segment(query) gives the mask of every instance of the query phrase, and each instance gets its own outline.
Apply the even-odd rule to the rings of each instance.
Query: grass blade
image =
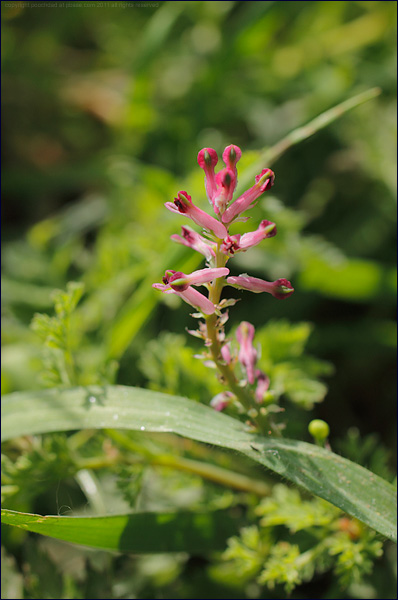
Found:
[[[185,512],[169,513],[141,513],[95,517],[43,516],[4,509],[1,512],[2,523],[10,525],[68,542],[110,551],[140,553],[182,552],[200,553],[224,548],[226,539],[237,532],[237,524],[224,510],[204,513]]]
[[[290,148],[304,141],[342,116],[349,111],[381,94],[381,88],[375,87],[356,95],[329,109],[313,119],[305,125],[297,128],[290,133],[270,148],[266,148],[259,152],[259,158],[242,172],[240,176],[237,192],[239,194],[248,186],[253,184],[254,178],[262,169],[271,165]]]
[[[307,490],[325,499],[349,514],[357,518],[387,537],[396,540],[396,491],[391,484],[364,468],[342,457],[315,445],[293,440],[261,437],[251,434],[243,423],[188,399],[143,389],[123,386],[87,387],[13,393],[3,397],[2,408],[2,441],[18,436],[90,428],[114,428],[116,414],[119,429],[125,429],[152,432],[172,432],[188,438],[237,451]]]

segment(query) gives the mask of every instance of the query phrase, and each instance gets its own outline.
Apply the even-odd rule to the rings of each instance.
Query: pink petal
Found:
[[[241,150],[238,146],[234,145],[230,145],[225,148],[222,157],[224,162],[228,167],[236,172],[236,164],[240,159],[242,154]]]
[[[241,275],[239,276],[232,276],[227,278],[227,284],[238,288],[239,289],[245,289],[257,293],[266,292],[272,294],[275,298],[284,299],[290,296],[295,291],[291,283],[286,279],[279,279],[273,282],[269,282],[264,280],[246,275]]]
[[[182,229],[182,236],[175,234],[171,235],[171,239],[183,245],[190,247],[194,250],[204,255],[209,262],[215,255],[214,248],[217,246],[204,238],[198,233],[189,227],[184,226],[180,229]]]
[[[198,309],[205,314],[209,315],[215,313],[215,308],[214,304],[203,295],[192,287],[188,287],[186,291],[178,294],[183,300],[192,306]]]
[[[273,185],[274,181],[274,173],[269,169],[263,169],[260,175],[255,176],[255,185],[248,190],[233,203],[225,212],[222,217],[222,221],[225,223],[229,223],[241,213],[251,207],[250,205],[265,191]]]
[[[268,389],[270,384],[269,377],[265,373],[260,370],[256,370],[255,374],[257,381],[257,386],[255,392],[255,398],[257,403],[263,403],[264,396]]]
[[[217,268],[208,268],[195,271],[188,275],[186,277],[189,282],[189,285],[199,285],[203,283],[207,283],[212,281],[220,277],[226,277],[229,273],[229,269],[225,267],[221,267]]]
[[[218,237],[222,239],[227,235],[227,231],[225,227],[221,222],[197,207],[192,202],[191,197],[186,191],[179,191],[176,198],[174,200],[175,209],[171,202],[165,203],[166,208],[167,208],[173,212],[178,212],[192,219],[194,222],[202,227],[211,231]]]
[[[236,336],[240,346],[238,358],[241,363],[245,368],[249,383],[253,384],[255,380],[254,368],[257,360],[257,352],[253,346],[253,342],[255,330],[253,325],[248,322],[243,321],[239,326],[236,332]]]
[[[214,169],[218,161],[218,157],[216,151],[210,148],[203,148],[198,154],[198,163],[201,168],[205,171],[205,186],[207,195],[210,202],[213,203],[213,198],[216,193],[217,189],[217,185],[215,179],[215,174]]]
[[[275,223],[271,222],[267,220],[263,220],[256,231],[243,234],[240,240],[240,248],[245,250],[258,244],[264,239],[272,237],[276,235],[277,231]]]

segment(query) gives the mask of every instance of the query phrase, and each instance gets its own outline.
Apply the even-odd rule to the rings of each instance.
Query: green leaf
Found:
[[[183,253],[182,248],[173,248],[172,251],[162,258],[164,262],[159,261],[159,268],[157,273],[151,272],[140,284],[118,315],[106,337],[106,342],[109,357],[119,359],[123,354],[138,332],[147,320],[155,307],[161,298],[161,294],[157,293],[152,287],[157,277],[160,279],[168,265],[178,263],[180,269],[184,272],[188,273],[195,269],[203,258],[196,254],[189,257],[183,261],[179,258]]]
[[[396,281],[396,271],[380,265],[373,261],[358,259],[344,259],[334,265],[328,264],[322,257],[314,256],[307,261],[306,269],[299,275],[299,285],[309,291],[313,290],[326,296],[340,298],[357,302],[367,301],[379,294],[393,296],[396,292],[394,280]]]
[[[196,553],[224,548],[228,537],[237,533],[237,523],[224,511],[216,511],[205,513],[184,512],[168,513],[152,513],[148,512],[97,517],[43,516],[2,509],[1,514],[2,523],[15,526],[30,531],[69,542],[111,551],[143,553],[179,552],[184,551]]]
[[[378,96],[381,92],[381,88],[371,88],[348,99],[317,116],[305,125],[294,130],[285,137],[270,148],[266,148],[261,151],[259,157],[240,175],[237,191],[239,195],[243,190],[254,178],[256,174],[260,172],[262,168],[266,167],[272,164],[287,151],[294,146],[304,141],[342,116],[350,110]]]
[[[18,436],[90,428],[116,428],[154,432],[170,432],[199,441],[227,448],[245,455],[307,490],[323,498],[391,539],[396,539],[396,492],[392,485],[366,469],[325,449],[300,441],[276,438],[267,438],[252,434],[244,423],[213,410],[208,407],[184,398],[132,387],[118,386],[99,387],[95,386],[89,388],[53,389],[41,391],[18,392],[4,396],[2,403],[2,441]]]

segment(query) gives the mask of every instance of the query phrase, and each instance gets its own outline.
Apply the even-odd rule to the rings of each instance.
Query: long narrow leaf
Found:
[[[141,513],[95,517],[43,516],[2,509],[1,514],[2,523],[15,526],[30,531],[69,542],[112,551],[141,553],[182,552],[198,553],[223,549],[227,538],[237,533],[237,522],[224,511],[218,511],[203,513],[186,512],[166,513]]]
[[[14,393],[3,397],[2,440],[24,435],[89,428],[115,428],[156,432],[172,432],[188,438],[237,451],[337,506],[391,539],[396,539],[396,492],[391,484],[360,466],[331,452],[314,445],[298,441],[275,438],[266,438],[251,434],[243,423],[213,410],[199,403],[183,398],[142,389],[122,386],[63,389]]]
[[[287,151],[294,146],[304,141],[319,131],[332,123],[349,111],[370,100],[381,94],[381,88],[371,88],[346,100],[322,113],[303,126],[299,127],[291,132],[273,146],[265,149],[259,152],[259,158],[241,173],[238,186],[237,194],[240,194],[248,185],[252,185],[252,181],[255,175],[259,173],[263,168],[270,166]]]

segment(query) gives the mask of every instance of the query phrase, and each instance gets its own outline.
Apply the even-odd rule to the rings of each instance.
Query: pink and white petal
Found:
[[[226,277],[229,273],[229,269],[225,267],[219,267],[217,268],[208,268],[195,271],[188,275],[186,277],[190,285],[199,285],[203,283],[207,283],[212,281],[220,277]]]
[[[192,287],[188,287],[185,291],[178,294],[183,300],[192,306],[198,309],[203,313],[209,315],[214,313],[216,309],[214,305],[209,299],[199,292]]]

